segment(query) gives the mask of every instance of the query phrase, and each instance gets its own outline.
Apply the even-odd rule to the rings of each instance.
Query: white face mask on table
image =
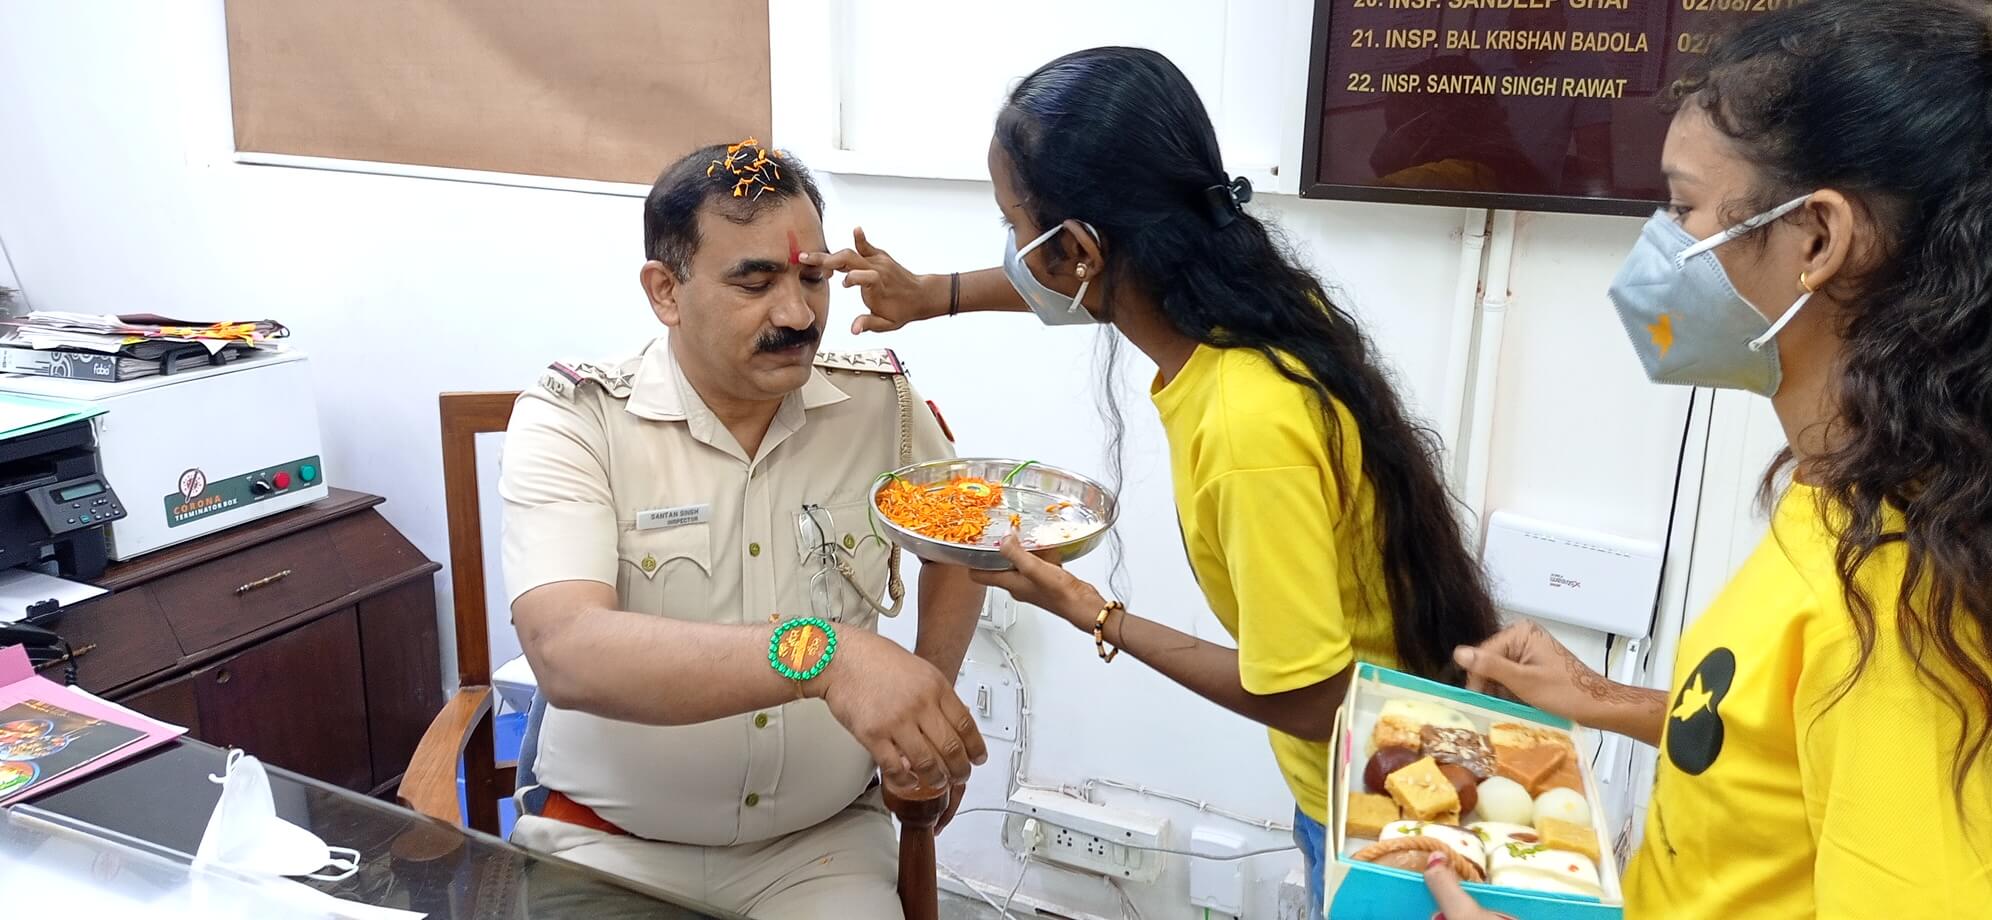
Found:
[[[224,774],[208,776],[224,788],[194,857],[194,866],[219,865],[252,875],[301,877],[322,881],[341,881],[358,872],[360,854],[354,849],[330,846],[313,833],[277,816],[268,775],[260,761],[238,749],[229,749]]]

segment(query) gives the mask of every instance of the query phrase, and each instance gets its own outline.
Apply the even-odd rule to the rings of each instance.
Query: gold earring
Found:
[[[1808,294],[1816,293],[1816,289],[1809,283],[1806,272],[1802,271],[1799,278],[1799,285],[1804,292]]]

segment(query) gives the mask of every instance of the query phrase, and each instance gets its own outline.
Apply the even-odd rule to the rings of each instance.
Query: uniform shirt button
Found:
[[[750,543],[748,550],[751,557],[758,557],[761,553],[761,545],[758,543]]]
[[[760,728],[765,728],[769,721],[768,716],[764,713],[755,715],[754,722],[755,727]]]
[[[758,805],[760,798],[757,793],[750,793],[744,800],[745,805],[750,808]]]

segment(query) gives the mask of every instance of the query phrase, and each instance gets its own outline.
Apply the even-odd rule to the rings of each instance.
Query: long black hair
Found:
[[[1962,797],[1967,777],[1992,744],[1992,438],[1992,9],[1982,0],[1816,0],[1755,19],[1717,45],[1671,94],[1677,104],[1699,107],[1760,173],[1749,200],[1732,203],[1731,212],[1745,213],[1822,188],[1847,195],[1879,238],[1871,249],[1854,253],[1852,277],[1834,284],[1843,348],[1826,453],[1807,458],[1804,475],[1832,507],[1838,575],[1854,621],[1861,654],[1839,688],[1841,697],[1869,664],[1878,637],[1875,605],[1859,579],[1861,568],[1883,547],[1902,544],[1907,563],[1894,611],[1895,636],[1928,685],[1961,716],[1953,788]],[[1794,460],[1787,449],[1767,472],[1761,492],[1768,502]]]
[[[1344,435],[1332,402],[1341,402],[1355,422],[1363,473],[1371,490],[1399,662],[1412,673],[1457,681],[1451,654],[1456,645],[1479,643],[1496,630],[1496,615],[1438,470],[1436,436],[1410,419],[1363,331],[1261,221],[1232,203],[1214,128],[1190,81],[1165,56],[1144,48],[1106,47],[1070,53],[1039,68],[1016,87],[997,120],[995,141],[1009,157],[1033,221],[1045,228],[1070,218],[1097,227],[1108,251],[1102,280],[1109,319],[1116,291],[1131,286],[1153,297],[1170,323],[1184,335],[1215,348],[1248,348],[1263,354],[1286,378],[1316,394],[1329,434],[1329,450],[1345,505],[1358,494],[1358,483],[1342,482]],[[1062,235],[1045,243],[1054,264],[1072,252]],[[1116,409],[1111,420],[1117,449],[1121,433]]]

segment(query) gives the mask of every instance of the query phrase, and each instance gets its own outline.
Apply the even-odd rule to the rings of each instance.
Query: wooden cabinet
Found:
[[[424,557],[376,511],[377,497],[337,490],[320,502],[111,567],[100,581],[112,594],[68,609],[45,625],[67,638],[75,649],[81,686],[166,721],[187,726],[192,737],[218,745],[240,747],[263,760],[357,791],[381,793],[397,783],[425,729],[443,702],[432,576],[440,567]]]
[[[369,738],[373,775],[377,784],[399,779],[413,757],[424,733],[445,702],[436,668],[440,656],[433,590],[426,579],[397,588],[357,605],[357,619],[360,653],[365,665],[365,692],[371,729]]]
[[[168,723],[186,727],[191,735],[199,738],[201,730],[193,676],[174,679],[144,691],[127,696],[121,700],[122,704],[139,712]]]
[[[374,784],[368,737],[368,717],[356,613],[349,607],[267,640],[195,672],[194,687],[203,740],[218,744],[239,746],[267,762],[352,789],[369,790]]]

